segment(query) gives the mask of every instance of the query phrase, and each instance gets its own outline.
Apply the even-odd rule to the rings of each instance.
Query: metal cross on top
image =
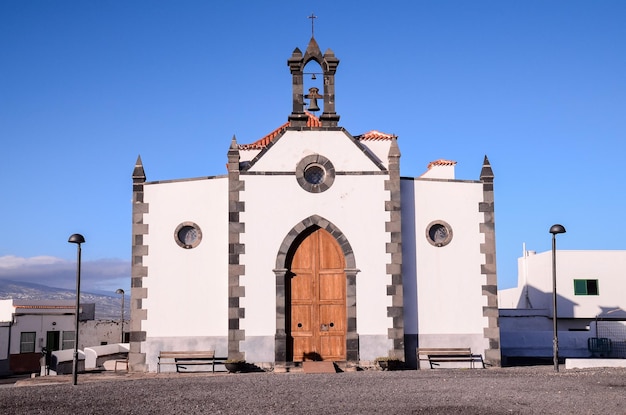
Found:
[[[314,19],[318,18],[317,17],[317,15],[316,17],[313,13],[307,17],[311,19],[312,29],[312,37],[314,37]]]

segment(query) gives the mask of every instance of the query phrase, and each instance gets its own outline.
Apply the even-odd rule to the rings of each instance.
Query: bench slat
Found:
[[[480,362],[484,369],[484,362],[481,354],[474,354],[471,352],[471,348],[417,348],[417,357],[419,361],[429,360],[428,361],[432,370],[433,366],[439,366],[439,363],[448,362],[470,362],[473,369],[475,362]]]
[[[221,359],[216,359],[214,351],[161,351],[158,356],[157,373],[160,373],[160,365],[176,365],[176,371],[178,372],[179,366],[192,365],[212,365],[212,370],[214,373],[216,360],[220,360]],[[173,361],[162,361],[162,359],[173,359]]]
[[[159,357],[164,358],[184,357],[187,356],[198,357],[213,358],[215,354],[214,352],[191,352],[169,351],[165,351],[160,353]]]

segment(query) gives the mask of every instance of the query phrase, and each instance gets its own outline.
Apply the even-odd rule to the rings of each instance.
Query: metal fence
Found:
[[[621,358],[626,358],[626,321],[597,321],[597,338],[603,338],[610,339],[610,343],[609,350],[606,351],[607,355],[606,357]]]

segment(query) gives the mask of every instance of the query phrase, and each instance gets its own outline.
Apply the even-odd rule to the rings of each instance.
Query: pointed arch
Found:
[[[356,268],[356,262],[352,248],[347,238],[339,228],[331,222],[324,218],[318,215],[312,215],[294,226],[288,233],[281,244],[276,260],[276,269],[286,268],[287,264],[289,251],[298,237],[308,229],[314,226],[324,229],[330,233],[336,239],[340,246],[346,259],[346,268],[351,269]]]
[[[345,258],[346,267],[345,271],[346,276],[346,357],[348,361],[355,362],[359,361],[358,344],[356,304],[356,276],[359,271],[356,267],[356,261],[354,253],[348,239],[338,227],[328,220],[318,215],[312,215],[295,225],[286,235],[280,247],[276,257],[276,267],[274,271],[276,278],[276,323],[275,346],[275,364],[285,364],[288,356],[287,343],[288,330],[287,325],[287,316],[289,304],[286,303],[286,281],[293,249],[301,239],[305,235],[315,228],[322,228],[332,235],[339,245]]]

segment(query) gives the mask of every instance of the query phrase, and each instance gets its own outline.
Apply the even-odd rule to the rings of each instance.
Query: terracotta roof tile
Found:
[[[355,136],[355,138],[361,141],[374,141],[391,140],[392,138],[396,138],[398,137],[392,134],[383,133],[376,130],[372,130],[368,132],[358,136]]]
[[[259,150],[263,149],[272,142],[275,138],[286,130],[290,126],[290,122],[288,121],[270,133],[258,140],[253,143],[249,144],[242,144],[238,146],[240,150]],[[309,117],[307,121],[307,127],[321,127],[322,124],[318,117],[310,113],[306,112]]]
[[[456,161],[441,159],[437,160],[436,160],[429,163],[427,167],[429,169],[434,166],[453,166],[457,164],[457,162]]]
[[[240,150],[261,150],[268,146],[275,138],[281,134],[290,126],[290,122],[287,122],[282,125],[270,133],[255,142],[248,144],[242,144],[238,145]],[[355,136],[356,139],[362,141],[377,141],[390,140],[393,138],[397,138],[397,136],[380,132],[376,130],[372,130],[361,135]],[[306,112],[308,116],[307,127],[322,127],[322,123],[319,118],[313,114]]]
[[[240,150],[248,150],[263,149],[269,144],[291,124],[287,122],[276,129],[267,135],[253,143],[247,144],[242,144],[238,145]]]

